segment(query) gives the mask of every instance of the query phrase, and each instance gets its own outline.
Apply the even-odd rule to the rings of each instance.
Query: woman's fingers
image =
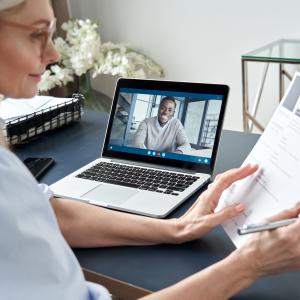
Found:
[[[205,199],[207,204],[213,204],[213,210],[215,209],[224,190],[228,188],[235,182],[253,174],[254,173],[258,170],[258,165],[251,165],[249,164],[247,165],[237,169],[233,169],[219,175],[218,177],[207,191],[203,196]]]
[[[293,218],[297,217],[300,213],[300,202],[298,202],[295,206],[289,209],[284,210],[281,212],[267,219],[268,222],[272,222],[282,220],[282,219]]]
[[[216,187],[217,185],[220,190],[224,190],[230,186],[233,183],[238,180],[244,179],[246,177],[252,174],[258,170],[258,165],[254,165],[248,164],[240,168],[234,169],[232,169],[217,176],[215,183],[217,183],[215,185]]]
[[[238,203],[227,207],[216,213],[214,213],[208,216],[211,227],[214,227],[220,224],[229,219],[231,219],[235,217],[241,213],[245,210],[245,205],[241,203]]]
[[[242,179],[254,173],[258,169],[258,165],[247,165],[237,169],[233,169],[226,172],[217,176],[215,181],[208,188],[205,192],[201,194],[197,200],[182,217],[183,218],[188,217],[192,214],[192,217],[197,216],[201,217],[207,215],[212,216],[216,207],[222,192],[234,182],[238,180]],[[216,214],[215,224],[221,223],[225,220],[231,218],[235,216],[243,210],[238,211],[233,207],[239,206],[235,204],[221,211]]]

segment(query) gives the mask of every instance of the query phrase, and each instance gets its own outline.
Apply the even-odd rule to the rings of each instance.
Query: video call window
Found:
[[[208,99],[199,95],[197,97],[183,96],[173,96],[176,106],[173,118],[177,119],[182,124],[184,133],[189,144],[188,147],[179,147],[181,151],[171,150],[175,152],[188,155],[204,157],[211,157],[213,147],[222,103],[222,99]],[[109,144],[124,147],[137,147],[135,143],[135,136],[142,121],[152,119],[158,116],[160,104],[163,98],[169,95],[156,95],[144,93],[129,93],[120,91],[119,97],[111,133]],[[156,149],[150,148],[150,150],[163,151],[160,149]]]

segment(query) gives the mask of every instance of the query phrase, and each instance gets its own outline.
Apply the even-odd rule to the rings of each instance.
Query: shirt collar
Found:
[[[173,117],[166,122],[164,126],[161,126],[158,120],[158,116],[156,116],[156,124],[157,128],[163,129],[167,128],[170,122],[173,118]]]

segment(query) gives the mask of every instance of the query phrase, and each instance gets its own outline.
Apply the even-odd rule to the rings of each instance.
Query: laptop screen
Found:
[[[211,165],[214,148],[219,129],[221,112],[224,107],[223,102],[227,95],[218,92],[198,91],[166,89],[168,87],[154,89],[146,87],[130,87],[121,85],[117,91],[115,98],[115,105],[113,106],[108,137],[107,136],[106,150],[112,153],[128,154],[137,158],[146,158],[147,161],[165,162],[169,161],[189,164],[206,165]]]

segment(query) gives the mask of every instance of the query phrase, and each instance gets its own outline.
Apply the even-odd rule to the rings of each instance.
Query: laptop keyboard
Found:
[[[117,164],[105,162],[101,162],[77,175],[76,177],[96,181],[145,190],[161,193],[174,195],[178,195],[186,189],[198,179],[200,178],[196,176],[174,173],[164,171]]]

